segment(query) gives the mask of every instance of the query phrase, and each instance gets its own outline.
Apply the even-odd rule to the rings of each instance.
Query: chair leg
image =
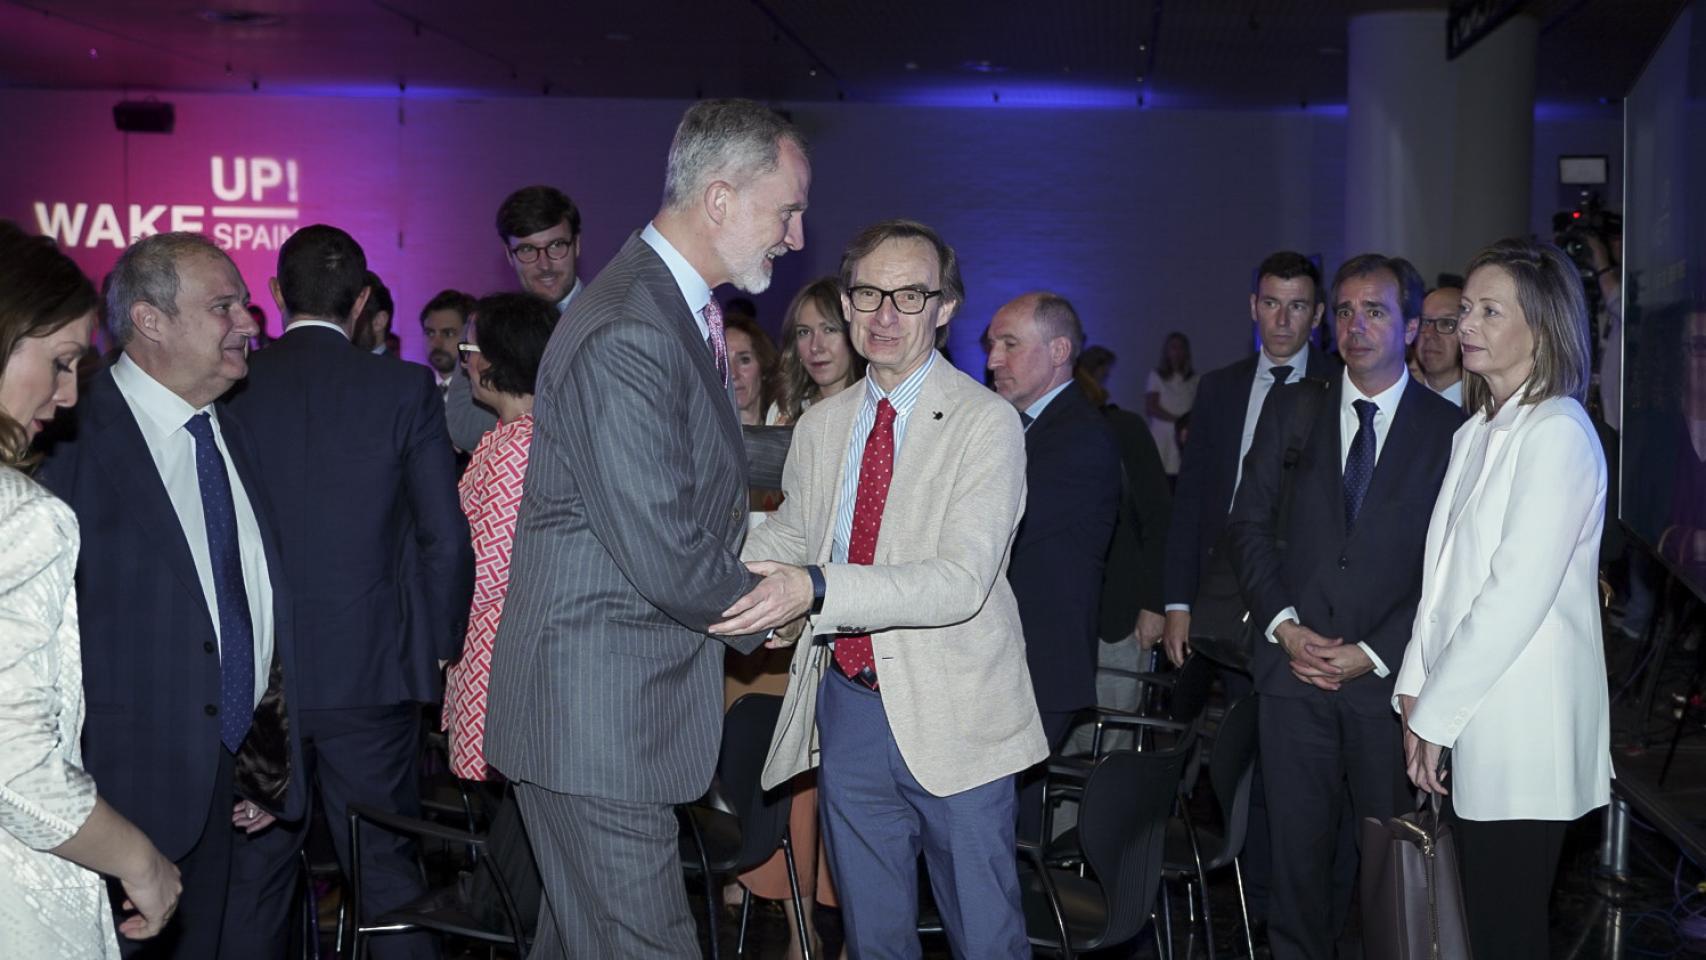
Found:
[[[737,957],[744,957],[744,952],[752,895],[750,889],[743,887],[742,894],[740,917],[737,937],[736,952]]]
[[[1253,931],[1251,925],[1241,868],[1240,857],[1234,857],[1233,864],[1245,939],[1246,939],[1247,957],[1254,960],[1255,952],[1253,941]]]
[[[1174,940],[1171,919],[1171,893],[1167,883],[1164,878],[1161,884],[1162,908],[1162,914],[1165,930],[1168,960],[1172,960],[1173,954],[1173,944]]]
[[[1212,924],[1212,916],[1205,875],[1199,866],[1197,881],[1202,907],[1202,920],[1205,936],[1205,946],[1209,960],[1215,960],[1214,934]]]
[[[810,908],[803,902],[798,879],[790,832],[785,829],[781,842],[781,847],[789,883],[791,898],[795,913],[795,921],[800,939],[803,960],[812,960],[811,940],[806,921],[806,910]]]
[[[1170,943],[1164,944],[1162,939],[1161,920],[1153,910],[1150,916],[1150,924],[1157,948],[1156,952],[1157,960],[1164,958],[1170,960],[1171,954]]]
[[[720,908],[716,894],[716,879],[707,866],[704,872],[705,892],[711,960],[720,960],[720,949],[718,925],[718,915]],[[701,858],[703,863],[705,858],[702,851]]]
[[[350,858],[347,895],[344,899],[350,906],[348,913],[351,919],[349,926],[353,934],[353,948],[350,954],[357,960],[364,960],[365,941],[360,930],[362,923],[359,907],[361,894],[362,852],[359,817],[352,813],[349,817],[349,830],[350,834],[349,853]],[[342,949],[342,942],[340,938],[340,953]]]

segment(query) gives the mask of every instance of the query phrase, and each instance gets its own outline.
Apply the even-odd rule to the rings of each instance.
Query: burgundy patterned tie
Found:
[[[715,366],[723,378],[725,388],[729,382],[729,368],[723,315],[719,304],[713,296],[701,311],[709,329],[708,342],[713,354]]]
[[[859,477],[847,556],[848,563],[868,565],[874,562],[875,550],[893,469],[895,409],[886,398],[878,403],[876,420],[866,441]],[[835,642],[834,659],[837,666],[846,676],[862,681],[873,690],[877,687],[873,649],[869,634],[838,637]]]

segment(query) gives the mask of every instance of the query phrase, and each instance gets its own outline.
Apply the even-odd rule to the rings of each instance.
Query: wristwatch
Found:
[[[813,616],[821,613],[825,592],[825,580],[821,568],[817,565],[809,565],[804,568],[811,580],[813,592],[813,601],[809,611]]]

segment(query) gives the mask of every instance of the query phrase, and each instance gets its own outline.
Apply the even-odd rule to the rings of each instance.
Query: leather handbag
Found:
[[[1430,794],[1419,802],[1417,811],[1388,819],[1364,818],[1361,825],[1361,911],[1363,950],[1366,960],[1468,960],[1471,956],[1453,833],[1441,817],[1439,801]]]

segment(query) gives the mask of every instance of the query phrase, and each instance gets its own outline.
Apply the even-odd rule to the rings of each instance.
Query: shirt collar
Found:
[[[1023,412],[1034,421],[1040,417],[1050,402],[1073,382],[1070,377],[1046,393],[1027,408]]]
[[[349,336],[343,327],[328,321],[316,319],[301,319],[290,321],[285,328],[286,335],[292,330],[300,328],[317,327],[335,330],[347,340]],[[382,344],[375,348],[373,352],[381,352],[383,348]]]
[[[1261,380],[1274,366],[1283,365],[1290,367],[1291,373],[1287,382],[1294,382],[1306,375],[1310,346],[1305,342],[1298,352],[1281,364],[1276,364],[1263,349],[1258,349],[1258,363],[1256,371],[1257,380]]]
[[[559,315],[566,310],[572,300],[579,294],[582,289],[582,282],[577,276],[575,281],[569,292],[560,300],[556,303]]]
[[[697,271],[655,227],[649,222],[639,236],[660,256],[672,275],[691,313],[698,317],[711,299],[711,288]]]
[[[1354,412],[1353,402],[1359,399],[1368,400],[1374,403],[1382,413],[1391,416],[1394,412],[1410,379],[1407,369],[1401,370],[1398,379],[1390,386],[1377,395],[1369,396],[1362,393],[1351,380],[1348,368],[1342,372],[1341,409]]]
[[[133,361],[128,354],[122,354],[111,368],[115,383],[127,400],[147,438],[157,442],[182,429],[192,417],[211,410],[211,405],[197,409],[154,378]]]
[[[874,377],[868,375],[864,378],[867,385],[867,402],[874,406],[883,399],[887,399],[896,411],[897,418],[903,418],[908,415],[918,399],[924,381],[936,360],[936,350],[931,350],[927,355],[924,363],[891,391],[886,393],[878,386]]]

